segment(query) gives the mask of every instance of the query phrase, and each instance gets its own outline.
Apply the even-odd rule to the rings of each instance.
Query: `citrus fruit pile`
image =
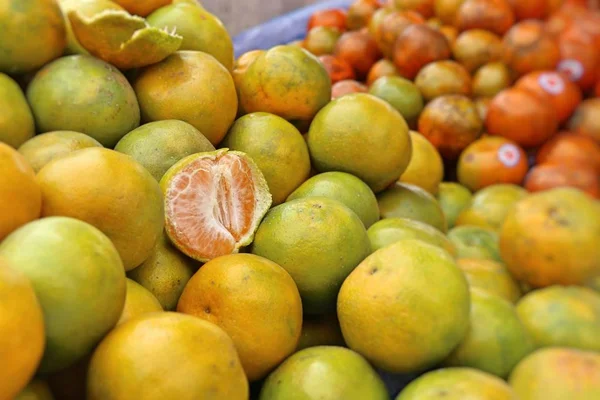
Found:
[[[249,52],[235,59],[232,40],[221,21],[194,0],[0,0],[0,400],[189,400],[371,400],[471,399],[476,400],[600,400],[600,8],[597,1],[561,0],[356,0],[347,10],[329,9],[312,14],[304,40]]]

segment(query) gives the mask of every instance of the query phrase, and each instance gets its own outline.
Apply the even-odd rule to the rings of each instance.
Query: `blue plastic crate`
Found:
[[[236,58],[248,51],[260,49],[267,49],[279,45],[302,39],[305,37],[307,24],[310,17],[316,11],[335,8],[348,8],[353,0],[331,0],[318,3],[275,18],[265,23],[249,29],[241,33],[233,39]]]

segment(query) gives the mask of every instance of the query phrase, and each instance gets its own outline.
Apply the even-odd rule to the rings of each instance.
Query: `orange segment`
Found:
[[[248,156],[243,153],[224,150],[213,152],[195,154],[184,159],[171,168],[161,182],[165,196],[166,224],[167,233],[172,241],[182,252],[199,261],[206,261],[224,255],[236,253],[240,247],[250,243],[259,222],[271,205],[271,197],[264,177]]]

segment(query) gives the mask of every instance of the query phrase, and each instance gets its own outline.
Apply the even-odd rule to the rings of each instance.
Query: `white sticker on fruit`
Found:
[[[564,92],[565,88],[565,84],[561,76],[555,73],[543,73],[539,76],[538,81],[541,87],[547,92],[553,95],[558,95]]]
[[[521,154],[518,147],[512,144],[504,144],[498,151],[498,159],[506,166],[511,168],[516,166],[520,162]]]
[[[578,60],[570,59],[566,59],[561,61],[557,67],[558,71],[565,73],[571,80],[571,81],[575,82],[579,81],[582,77],[585,71],[583,65]]]

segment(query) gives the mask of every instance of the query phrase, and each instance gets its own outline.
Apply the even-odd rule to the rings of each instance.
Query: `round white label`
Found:
[[[547,92],[553,95],[558,95],[564,92],[565,88],[565,84],[563,78],[559,74],[555,73],[543,73],[539,76],[538,81],[541,87]]]
[[[565,73],[573,82],[579,81],[582,77],[585,71],[583,65],[578,60],[570,59],[566,59],[561,61],[557,67],[558,71]]]
[[[510,167],[514,167],[520,163],[521,157],[520,149],[516,146],[512,144],[506,144],[501,146],[498,152],[498,158],[505,166]]]

